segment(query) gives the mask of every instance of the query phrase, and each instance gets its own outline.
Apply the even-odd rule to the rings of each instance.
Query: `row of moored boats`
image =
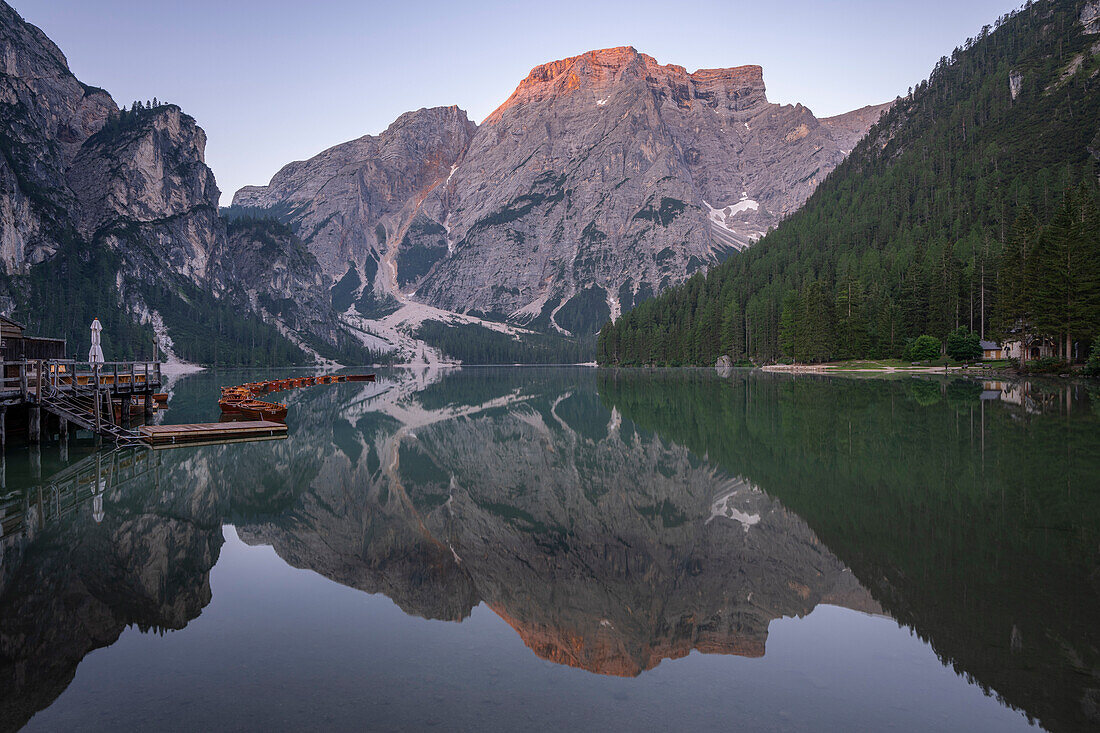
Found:
[[[366,382],[375,380],[375,374],[349,375],[340,374],[290,378],[247,383],[242,385],[222,388],[219,406],[224,416],[235,417],[240,416],[251,419],[274,421],[284,421],[288,412],[287,404],[256,399],[259,395],[299,388],[345,382]]]

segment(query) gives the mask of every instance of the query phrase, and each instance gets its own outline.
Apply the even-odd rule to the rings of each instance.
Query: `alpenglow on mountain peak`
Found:
[[[348,291],[347,316],[371,316],[414,302],[554,333],[582,335],[594,332],[608,318],[749,246],[781,218],[795,211],[848,152],[887,105],[820,120],[803,106],[769,103],[760,65],[688,71],[683,67],[663,64],[629,46],[594,51],[536,66],[505,101],[477,127],[456,107],[431,108],[404,115],[384,132],[335,146],[306,161],[291,163],[275,175],[269,185],[244,187],[233,197],[235,206],[265,209],[293,227],[330,277]]]
[[[683,66],[660,64],[652,57],[628,46],[589,51],[583,54],[536,66],[502,105],[485,119],[483,124],[498,121],[505,111],[516,105],[579,93],[600,93],[627,79],[642,78],[654,86],[676,91],[678,103],[689,105],[696,102],[714,107],[717,103],[714,94],[731,91],[736,92],[736,99],[746,106],[760,102],[767,103],[762,66],[753,65],[716,69],[701,69],[689,74]]]

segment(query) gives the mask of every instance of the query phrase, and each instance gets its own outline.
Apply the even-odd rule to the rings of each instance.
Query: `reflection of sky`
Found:
[[[632,679],[605,677],[541,660],[526,648],[514,631],[483,605],[461,624],[408,617],[383,595],[369,595],[285,564],[270,547],[247,547],[228,526],[219,561],[211,575],[212,603],[183,630],[160,636],[127,629],[117,643],[86,656],[72,684],[50,708],[38,714],[26,730],[90,729],[361,728],[520,729],[710,730],[735,728],[791,730],[1008,730],[1028,727],[1024,716],[1006,709],[939,663],[930,647],[890,619],[823,605],[805,618],[773,621],[764,659],[692,654]]]
[[[185,3],[143,0],[12,0],[15,8],[62,47],[80,81],[107,89],[121,105],[155,97],[180,104],[208,131],[208,157],[227,205],[235,189],[248,184],[264,184],[283,164],[310,156],[333,144],[380,132],[401,114],[422,107],[457,104],[478,122],[503,101],[533,66],[595,49],[630,44],[664,62],[695,69],[762,64],[771,100],[787,104],[802,103],[819,115],[831,115],[892,99],[927,77],[937,60],[1001,15],[1019,6],[1021,0],[788,0],[779,3],[736,0],[567,0],[539,3],[510,0],[387,2],[376,0],[194,0]]]

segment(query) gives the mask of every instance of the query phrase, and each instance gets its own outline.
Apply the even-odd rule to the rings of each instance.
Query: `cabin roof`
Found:
[[[980,348],[983,350],[999,350],[1002,348],[1001,345],[996,342],[987,340],[980,340]]]
[[[20,329],[25,329],[24,325],[19,323],[4,315],[0,315],[0,323],[16,327]]]

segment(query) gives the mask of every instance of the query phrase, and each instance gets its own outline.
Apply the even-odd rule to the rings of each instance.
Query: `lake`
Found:
[[[849,730],[1072,731],[1100,727],[1100,388],[1080,383],[1014,383],[942,378],[839,378],[703,371],[600,371],[582,368],[468,368],[442,373],[381,370],[378,382],[317,386],[280,394],[290,407],[286,440],[159,450],[95,451],[88,441],[30,451],[8,446],[0,503],[0,730],[423,730]],[[160,419],[169,424],[216,420],[218,387],[275,373],[206,372],[180,378]]]

